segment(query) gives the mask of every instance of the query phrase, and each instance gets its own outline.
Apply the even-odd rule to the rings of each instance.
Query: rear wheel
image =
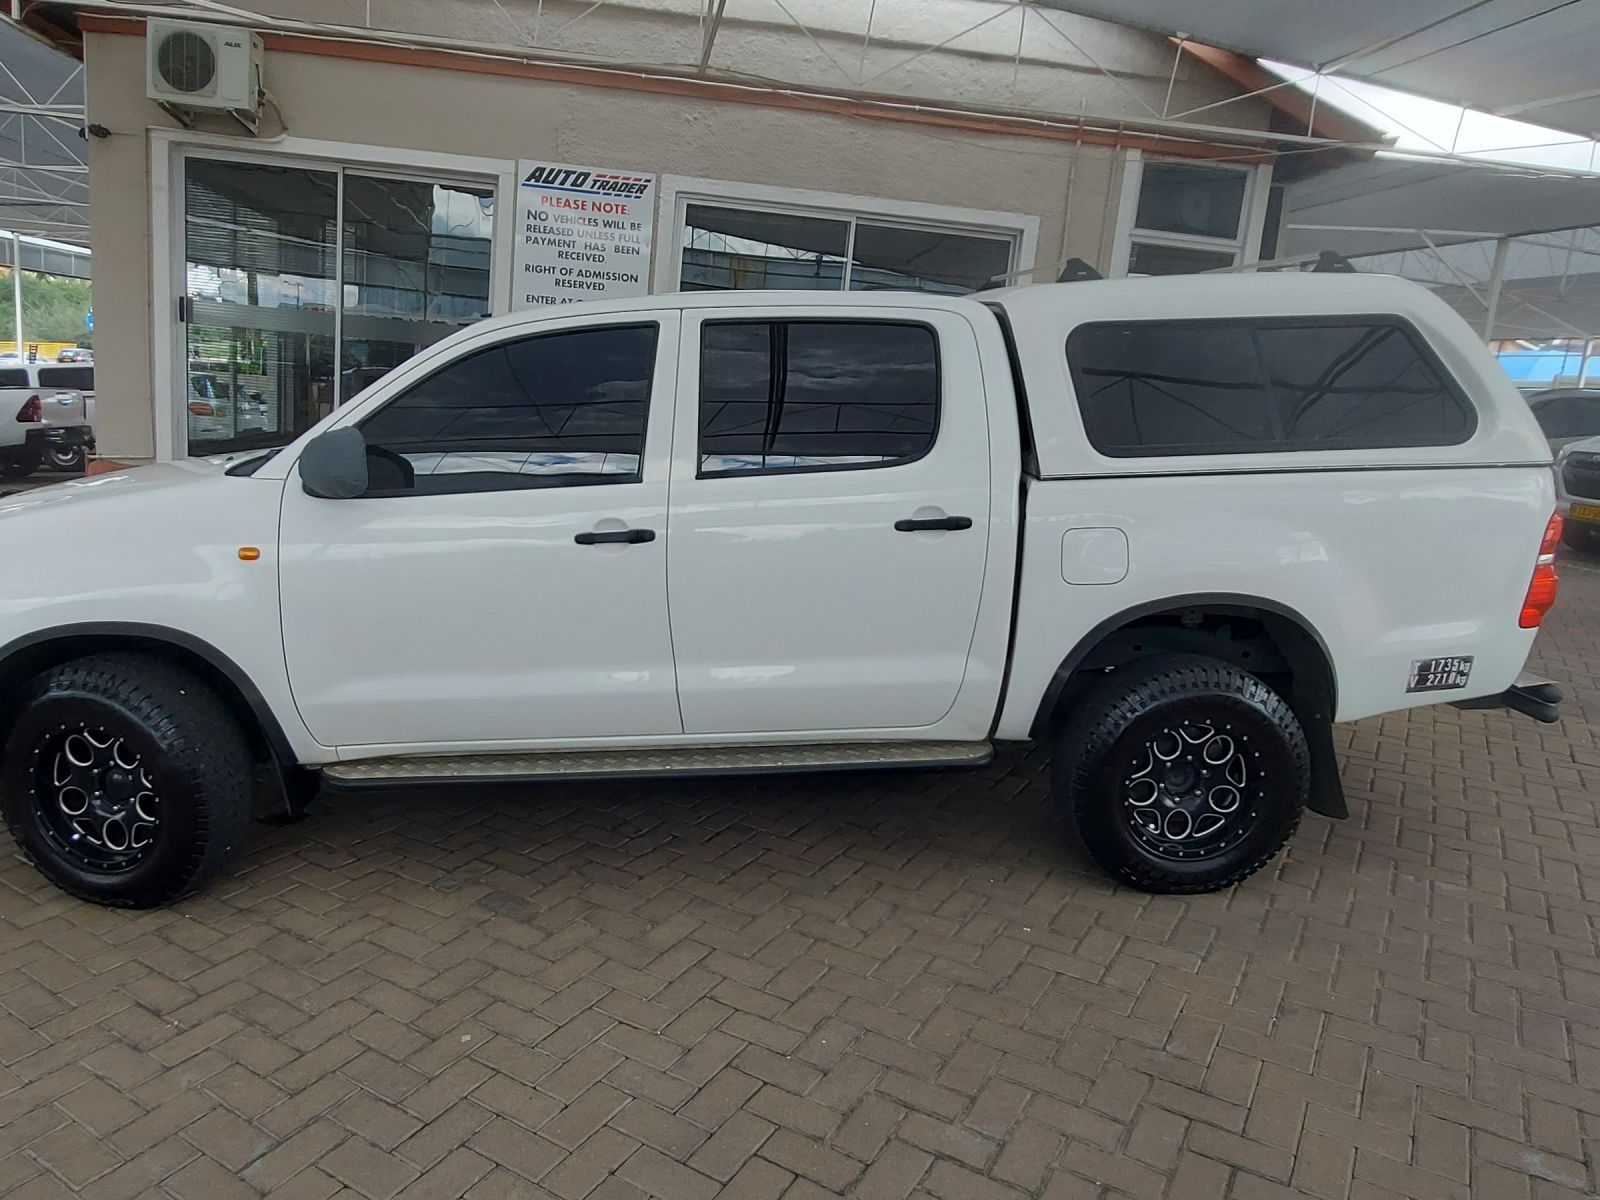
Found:
[[[1588,525],[1575,522],[1569,519],[1564,525],[1562,536],[1563,542],[1570,548],[1587,550],[1597,547],[1596,529]]]
[[[0,772],[0,805],[16,842],[48,878],[76,896],[115,907],[154,907],[198,889],[218,873],[242,843],[250,820],[253,774],[246,739],[217,696],[193,675],[161,660],[135,655],[112,654],[68,662],[35,679],[25,690],[6,738]]]
[[[1309,752],[1304,731],[1284,700],[1258,679],[1219,660],[1189,655],[1147,659],[1113,672],[1086,693],[1058,738],[1053,761],[1054,792],[1059,815],[1077,834],[1093,859],[1117,880],[1150,893],[1196,893],[1225,889],[1251,876],[1278,854],[1298,825],[1310,788]]]
[[[0,478],[15,480],[26,478],[35,472],[42,465],[43,457],[38,451],[25,450],[0,459]]]
[[[51,448],[46,453],[46,459],[50,467],[57,472],[81,473],[84,469],[86,458],[85,450],[81,447],[73,448]]]

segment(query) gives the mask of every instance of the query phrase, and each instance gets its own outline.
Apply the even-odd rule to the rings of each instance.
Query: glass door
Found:
[[[197,456],[285,444],[416,352],[490,312],[494,186],[361,173],[353,169],[186,157],[184,164],[184,365],[186,453]]]
[[[185,170],[185,404],[189,455],[203,455],[286,443],[332,409],[335,349],[337,172],[296,167],[191,159]]]
[[[340,403],[349,400],[371,383],[424,348],[490,313],[491,236],[494,218],[493,187],[357,174],[345,174],[343,197],[344,230],[340,373]]]

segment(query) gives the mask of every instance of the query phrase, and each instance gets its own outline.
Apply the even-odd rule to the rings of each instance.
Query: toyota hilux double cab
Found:
[[[1154,892],[1200,892],[1236,885],[1279,854],[1306,810],[1344,815],[1331,724],[1443,701],[1557,718],[1557,690],[1521,676],[1539,623],[1555,598],[1556,506],[1549,449],[1528,409],[1463,320],[1420,286],[1372,276],[1258,275],[1069,283],[946,298],[915,294],[719,293],[592,303],[486,320],[420,353],[282,450],[229,460],[179,461],[58,485],[0,503],[0,560],[27,565],[0,578],[0,802],[20,849],[67,891],[108,905],[158,906],[218,873],[246,836],[257,764],[273,765],[292,813],[315,788],[983,764],[997,742],[1048,741],[1060,817],[1115,880]]]
[[[54,469],[81,471],[94,442],[84,393],[74,385],[82,382],[77,376],[83,368],[18,362],[0,365],[0,481],[25,478],[47,463]]]

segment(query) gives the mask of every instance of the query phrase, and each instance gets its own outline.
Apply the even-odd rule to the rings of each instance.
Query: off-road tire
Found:
[[[1262,681],[1222,661],[1198,655],[1172,655],[1141,660],[1112,672],[1089,688],[1076,705],[1056,740],[1052,766],[1053,792],[1058,815],[1099,866],[1120,883],[1151,893],[1190,894],[1217,891],[1236,885],[1272,861],[1295,832],[1310,791],[1310,756],[1305,732],[1286,702]],[[1244,809],[1236,829],[1237,840],[1192,860],[1178,861],[1145,845],[1151,835],[1139,833],[1127,802],[1128,778],[1144,748],[1177,723],[1221,723],[1239,738],[1250,781],[1235,806]]]
[[[39,469],[43,462],[43,456],[35,451],[23,451],[0,459],[0,478],[11,480],[25,479]]]
[[[53,472],[79,474],[83,473],[86,463],[86,450],[80,446],[65,450],[50,449],[46,453],[46,461]]]
[[[254,772],[245,736],[216,693],[188,671],[159,659],[131,653],[111,653],[75,660],[49,670],[25,686],[6,730],[0,768],[0,806],[16,844],[44,875],[71,894],[107,906],[131,908],[160,907],[197,890],[214,878],[243,844],[250,823]],[[160,817],[147,848],[135,862],[115,870],[86,867],[51,833],[48,805],[56,802],[38,764],[42,745],[81,721],[125,739],[146,764],[160,805]]]

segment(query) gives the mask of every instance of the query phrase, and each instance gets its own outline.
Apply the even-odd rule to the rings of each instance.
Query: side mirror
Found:
[[[300,456],[298,464],[303,490],[311,496],[329,499],[347,499],[362,496],[368,489],[367,447],[361,431],[353,426],[345,426],[321,434],[308,443]]]

